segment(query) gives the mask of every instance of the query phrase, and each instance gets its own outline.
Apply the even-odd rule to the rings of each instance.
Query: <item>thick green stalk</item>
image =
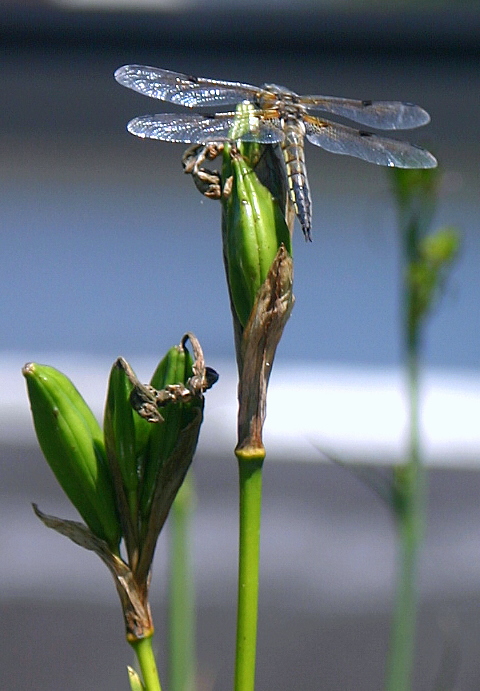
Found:
[[[143,680],[145,691],[161,691],[161,687],[156,664],[155,658],[152,647],[152,636],[129,641],[135,652],[137,657]]]
[[[195,501],[195,495],[191,473],[186,478],[172,506],[169,519],[170,537],[169,582],[169,691],[195,691],[196,666],[195,641],[195,598],[191,554],[191,533],[192,517]]]
[[[387,674],[386,691],[410,691],[414,658],[417,603],[417,571],[419,550],[423,539],[425,500],[425,473],[421,458],[419,438],[419,399],[418,357],[415,338],[410,343],[407,366],[409,403],[409,446],[407,462],[395,470],[396,492],[397,501],[396,512],[398,535],[398,568],[396,600],[392,626]]]
[[[239,467],[240,492],[239,533],[239,567],[238,590],[236,658],[234,691],[253,691],[255,687],[255,673],[258,603],[261,508],[262,484],[262,468],[264,457],[264,451],[259,449],[257,455],[246,454],[240,450],[236,451]]]

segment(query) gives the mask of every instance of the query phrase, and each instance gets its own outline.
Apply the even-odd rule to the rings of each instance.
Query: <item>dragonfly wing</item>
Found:
[[[406,142],[379,136],[369,132],[362,132],[344,125],[314,118],[305,118],[306,134],[308,140],[312,143],[334,153],[354,156],[375,164],[403,168],[429,168],[436,167],[437,161],[429,152],[420,147]]]
[[[245,100],[253,101],[261,90],[250,85],[233,82],[213,80],[205,78],[191,76],[159,68],[139,65],[126,65],[116,70],[114,76],[119,83],[144,95],[187,107],[192,107],[235,104]]]
[[[422,108],[411,103],[394,101],[364,101],[334,97],[318,96],[303,96],[299,98],[301,104],[312,110],[320,110],[344,117],[364,125],[380,129],[411,129],[427,124],[430,120],[429,114]]]
[[[231,138],[231,132],[236,117],[235,113],[221,113],[214,116],[204,116],[200,114],[189,114],[182,115],[166,113],[156,115],[136,117],[126,125],[129,132],[143,138],[149,138],[172,142],[193,143],[205,144],[210,142],[227,140]],[[256,123],[250,122],[251,130],[243,134],[241,138],[244,141],[253,141],[263,143],[277,143],[283,138],[283,132],[273,124],[257,118]]]

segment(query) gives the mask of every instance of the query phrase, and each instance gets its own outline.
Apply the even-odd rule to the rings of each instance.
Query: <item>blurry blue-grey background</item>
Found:
[[[2,688],[46,690],[127,689],[124,667],[130,660],[114,590],[102,563],[38,524],[28,505],[33,499],[48,513],[72,515],[34,444],[20,370],[24,360],[45,360],[69,373],[99,412],[110,363],[121,353],[147,380],[150,366],[188,329],[200,338],[208,363],[220,371],[219,387],[211,392],[213,420],[195,463],[198,501],[194,543],[198,595],[199,691],[228,689],[232,675],[236,554],[236,471],[233,459],[235,392],[231,325],[221,257],[219,205],[201,197],[180,167],[183,146],[136,139],[125,131],[126,122],[136,115],[169,110],[168,106],[122,88],[113,79],[113,70],[125,63],[149,64],[202,76],[260,84],[271,81],[305,93],[418,102],[431,113],[431,125],[400,135],[430,149],[441,163],[443,182],[435,225],[455,225],[462,234],[462,253],[426,335],[425,364],[435,389],[448,382],[452,415],[436,426],[446,433],[461,427],[465,445],[437,455],[443,462],[430,472],[430,520],[421,574],[422,602],[415,690],[432,690],[442,660],[448,659],[445,684],[458,671],[457,690],[478,691],[480,638],[480,479],[477,475],[479,352],[480,225],[479,172],[480,15],[477,3],[267,3],[206,2],[150,3],[150,7],[66,1],[53,4],[4,2],[0,6],[2,57],[0,252],[0,440],[2,476],[0,487],[0,607]],[[364,486],[340,467],[305,462],[302,455],[280,464],[273,450],[266,468],[258,677],[259,689],[374,691],[381,688],[393,588],[394,532],[387,511]],[[369,456],[351,430],[371,404],[379,438],[391,428],[376,421],[386,389],[400,383],[399,247],[388,171],[351,158],[331,155],[307,143],[306,154],[314,209],[313,244],[306,244],[297,226],[294,241],[296,305],[279,349],[271,387],[278,387],[269,412],[280,433],[308,415],[301,396],[327,384],[335,399],[336,428],[324,437],[332,452],[345,449],[349,460]],[[162,647],[165,613],[165,542],[161,541],[153,584],[153,608]],[[310,415],[304,438],[321,428],[333,397],[323,402],[324,415]],[[382,438],[375,455],[391,462],[393,445]],[[297,378],[303,386],[281,396],[281,383]]]

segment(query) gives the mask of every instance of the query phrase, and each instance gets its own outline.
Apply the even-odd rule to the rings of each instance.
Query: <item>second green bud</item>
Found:
[[[224,200],[223,231],[224,254],[231,300],[240,324],[245,327],[253,307],[259,289],[264,282],[279,248],[282,243],[291,255],[291,237],[283,214],[278,202],[267,188],[261,183],[248,159],[247,154],[251,145],[239,142],[237,148],[225,144],[222,178],[231,180],[231,188]]]

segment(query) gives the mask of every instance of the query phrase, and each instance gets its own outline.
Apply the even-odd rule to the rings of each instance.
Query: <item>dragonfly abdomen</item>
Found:
[[[304,143],[305,129],[302,121],[295,118],[286,118],[284,125],[284,138],[281,144],[285,163],[289,195],[306,239],[311,241],[312,204],[304,156]]]

